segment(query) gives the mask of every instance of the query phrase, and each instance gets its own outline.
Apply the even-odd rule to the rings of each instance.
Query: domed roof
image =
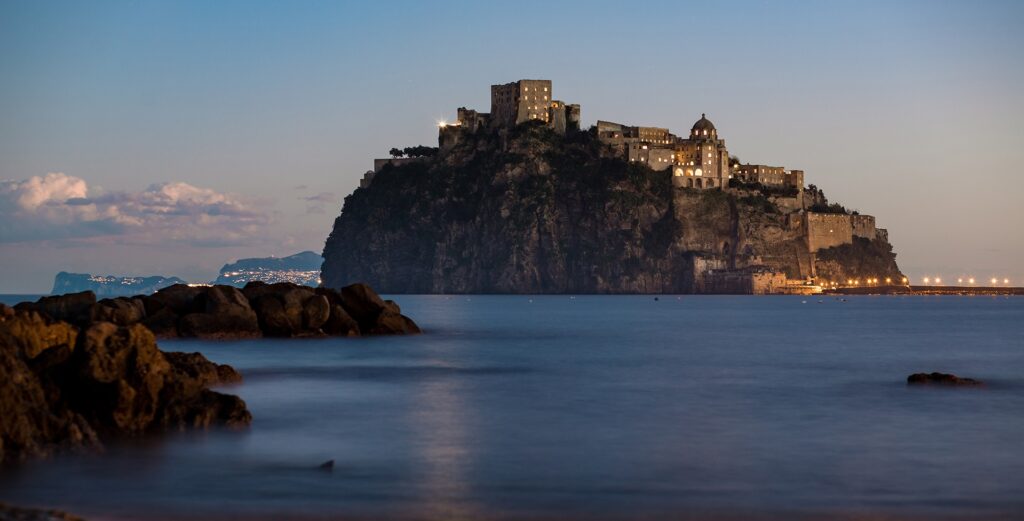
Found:
[[[707,119],[705,114],[702,113],[701,119],[696,122],[693,126],[691,130],[706,130],[710,131],[715,130],[715,126],[711,121]]]

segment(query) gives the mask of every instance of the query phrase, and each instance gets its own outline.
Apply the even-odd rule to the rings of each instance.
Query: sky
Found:
[[[470,2],[44,1],[0,0],[0,293],[48,293],[58,271],[122,275],[176,275],[192,281],[212,281],[221,265],[239,258],[320,251],[343,202],[366,170],[393,146],[436,145],[437,120],[453,120],[457,106],[489,110],[489,85],[527,78],[552,79],[554,98],[581,104],[584,128],[599,119],[671,129],[681,135],[705,112],[733,153],[746,162],[798,168],[832,200],[874,216],[888,232],[902,270],[916,280],[923,276],[1005,278],[1024,286],[1024,177],[1017,170],[1024,157],[1024,2],[873,1],[573,2]]]

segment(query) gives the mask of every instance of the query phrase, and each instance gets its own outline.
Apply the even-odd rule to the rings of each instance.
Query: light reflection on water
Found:
[[[945,515],[967,519],[1024,517],[1024,299],[953,297],[824,299],[797,297],[637,297],[398,296],[403,309],[428,332],[417,337],[231,342],[164,342],[163,349],[197,351],[242,370],[246,383],[226,389],[244,397],[256,418],[250,430],[174,434],[162,439],[116,444],[99,456],[68,456],[0,473],[0,500],[65,508],[95,518],[345,517],[432,519],[476,519],[522,517],[608,519],[682,517],[799,519],[803,516],[872,515],[922,519]],[[989,381],[986,389],[912,389],[902,383],[908,373],[928,370],[953,372]],[[315,469],[329,458],[337,463],[332,473]]]

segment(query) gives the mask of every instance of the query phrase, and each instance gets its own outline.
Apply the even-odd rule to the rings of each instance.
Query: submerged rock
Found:
[[[219,424],[232,426],[249,424],[251,417],[242,399],[208,390],[210,385],[239,380],[240,376],[231,367],[214,364],[198,354],[164,353],[158,349],[153,333],[142,325],[120,326],[110,322],[94,322],[81,329],[33,310],[12,310],[0,305],[0,463],[46,456],[58,450],[98,448],[101,440],[109,437],[132,436],[174,428],[203,427]]]
[[[934,372],[930,373],[916,373],[908,376],[907,381],[908,385],[935,385],[958,386],[974,386],[985,385],[981,381],[969,378],[959,377],[955,375],[945,373]]]

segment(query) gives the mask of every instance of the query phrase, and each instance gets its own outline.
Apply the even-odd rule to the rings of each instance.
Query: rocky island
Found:
[[[440,125],[439,148],[419,147],[392,150],[392,159],[379,159],[355,192],[347,197],[323,251],[322,283],[331,287],[343,280],[364,280],[385,293],[810,293],[837,286],[904,282],[885,229],[875,227],[875,219],[830,202],[815,185],[804,186],[804,172],[741,162],[729,153],[714,124],[703,115],[682,138],[663,128],[630,126],[602,121],[588,130],[578,129],[580,108],[554,99],[549,80],[525,80],[492,87],[490,114],[459,108],[457,123]]]
[[[213,284],[232,285],[240,288],[253,281],[259,281],[269,283],[288,282],[301,285],[316,286],[320,283],[320,267],[323,261],[320,255],[311,251],[306,251],[285,257],[245,258],[224,265]]]
[[[178,277],[154,276],[138,276],[93,275],[82,273],[71,273],[62,271],[56,275],[51,293],[55,295],[88,291],[102,297],[111,297],[128,296],[153,293],[160,289],[176,284],[182,284],[186,282]]]

